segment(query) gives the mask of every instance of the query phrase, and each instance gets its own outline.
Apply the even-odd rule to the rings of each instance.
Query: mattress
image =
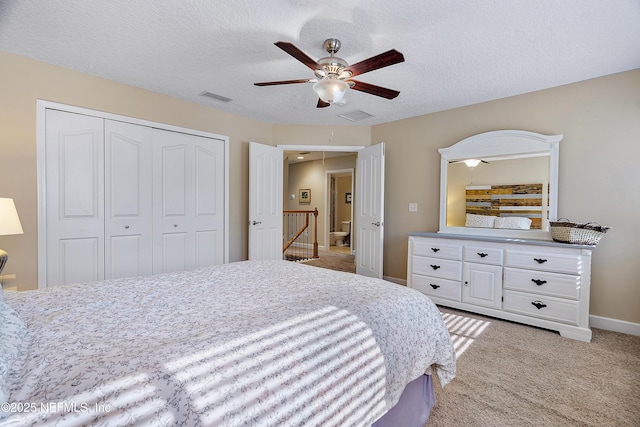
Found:
[[[389,282],[285,261],[245,261],[184,272],[55,287],[44,290],[5,293],[3,311],[10,336],[2,387],[7,403],[0,411],[0,425],[170,425],[279,426],[284,425],[369,426],[395,405],[406,385],[433,367],[443,386],[455,377],[455,353],[441,315],[435,305],[421,293]]]

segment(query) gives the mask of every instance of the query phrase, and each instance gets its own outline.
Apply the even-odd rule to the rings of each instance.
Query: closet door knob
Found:
[[[129,225],[124,225],[126,226],[123,228],[128,229],[131,227]]]
[[[176,228],[178,227],[178,224],[174,224],[173,227]]]

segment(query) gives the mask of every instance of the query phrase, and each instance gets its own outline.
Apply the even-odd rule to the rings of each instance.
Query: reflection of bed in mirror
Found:
[[[542,219],[547,217],[547,208],[548,204],[547,197],[548,193],[544,184],[539,183],[535,184],[476,185],[466,185],[465,190],[465,227],[477,227],[472,219],[489,219],[489,221],[483,221],[480,226],[491,228],[512,229],[541,229]],[[452,210],[449,215],[455,215]]]
[[[539,239],[549,239],[549,222],[557,219],[558,144],[563,135],[549,136],[526,131],[512,130],[500,130],[474,135],[439,151],[441,155],[441,190],[440,233],[481,235],[499,237],[517,237]],[[502,219],[495,222],[479,222],[469,221],[470,215],[488,215]],[[469,158],[478,160],[470,163]],[[532,221],[528,226],[526,218]]]

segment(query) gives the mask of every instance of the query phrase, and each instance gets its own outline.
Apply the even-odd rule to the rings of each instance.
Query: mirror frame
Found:
[[[545,135],[527,131],[517,130],[499,130],[478,134],[464,139],[449,147],[438,149],[441,156],[440,201],[439,233],[467,235],[472,236],[499,237],[544,240],[551,240],[549,230],[520,230],[485,228],[455,227],[446,225],[447,211],[447,176],[449,162],[474,158],[479,159],[502,158],[520,158],[549,156],[549,197],[548,215],[549,221],[557,221],[558,181],[559,143],[564,135]]]

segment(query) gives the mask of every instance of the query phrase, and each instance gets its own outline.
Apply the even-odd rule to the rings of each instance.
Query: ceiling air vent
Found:
[[[338,117],[340,117],[349,121],[354,122],[362,120],[374,116],[370,114],[360,110],[356,110],[356,111],[349,112],[344,114],[339,114]]]
[[[200,96],[211,98],[220,101],[225,102],[229,102],[233,99],[216,94],[206,91],[205,91],[201,93],[200,92]]]

